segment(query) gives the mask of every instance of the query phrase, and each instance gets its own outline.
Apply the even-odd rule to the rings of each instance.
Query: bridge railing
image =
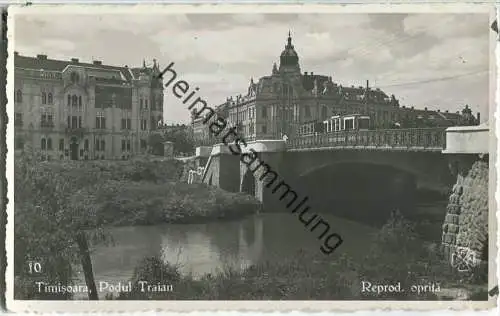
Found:
[[[378,130],[356,131],[344,131],[325,134],[310,135],[297,137],[290,139],[287,145],[288,148],[293,149],[318,148],[325,147],[378,147],[401,148],[445,149],[446,141],[445,128],[423,128],[421,129],[400,129]]]

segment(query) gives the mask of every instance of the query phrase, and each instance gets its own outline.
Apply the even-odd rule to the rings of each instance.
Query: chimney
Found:
[[[311,76],[315,75],[313,74],[315,73],[311,72]]]
[[[480,120],[480,112],[477,112],[477,121],[478,125],[479,125],[481,121]]]
[[[102,65],[102,61],[98,60],[94,60],[93,63],[95,65]],[[78,60],[75,61],[78,62]]]
[[[71,58],[71,62],[76,63],[80,62],[79,61],[79,59],[77,58]]]
[[[440,109],[438,109],[437,112],[440,113]]]
[[[412,106],[411,109],[414,110],[414,106]]]
[[[304,72],[304,75],[307,76],[308,74],[308,72]]]
[[[445,113],[449,113],[448,109],[447,111],[446,109]]]
[[[47,55],[39,54],[37,56],[38,61],[39,60],[46,60],[47,59]]]
[[[402,108],[405,109],[406,109],[406,106],[403,105]]]
[[[19,56],[19,53],[16,51],[14,51],[14,56]]]
[[[369,87],[369,80],[366,80],[366,88],[368,91]]]
[[[427,113],[428,109],[426,106],[424,109]]]

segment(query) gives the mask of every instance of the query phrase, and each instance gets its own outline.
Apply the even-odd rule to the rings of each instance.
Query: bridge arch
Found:
[[[290,155],[287,159],[291,164],[288,169],[293,169],[296,177],[300,179],[320,170],[343,164],[356,164],[373,166],[375,168],[391,168],[406,173],[415,177],[416,183],[418,188],[434,191],[444,194],[449,194],[455,180],[449,169],[447,159],[441,153],[427,152],[400,152],[394,151],[344,150],[341,151],[296,152],[288,153]]]

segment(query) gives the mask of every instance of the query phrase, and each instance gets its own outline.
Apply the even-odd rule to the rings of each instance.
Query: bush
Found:
[[[156,224],[164,222],[173,223],[192,223],[210,220],[239,218],[256,212],[260,207],[260,203],[252,197],[242,194],[228,192],[202,184],[170,183],[159,184],[146,182],[135,182],[110,180],[101,184],[76,193],[73,197],[73,203],[85,206],[84,214],[92,215],[99,219],[99,224],[116,226],[129,225],[143,225]]]

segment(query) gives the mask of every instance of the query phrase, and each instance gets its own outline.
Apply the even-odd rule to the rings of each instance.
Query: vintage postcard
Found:
[[[7,131],[8,226],[7,308],[14,311],[259,310],[263,311],[405,309],[494,309],[498,295],[495,260],[497,256],[495,99],[497,27],[493,7],[476,5],[388,6],[281,5],[143,6],[33,6],[8,8],[7,112],[10,119]]]

